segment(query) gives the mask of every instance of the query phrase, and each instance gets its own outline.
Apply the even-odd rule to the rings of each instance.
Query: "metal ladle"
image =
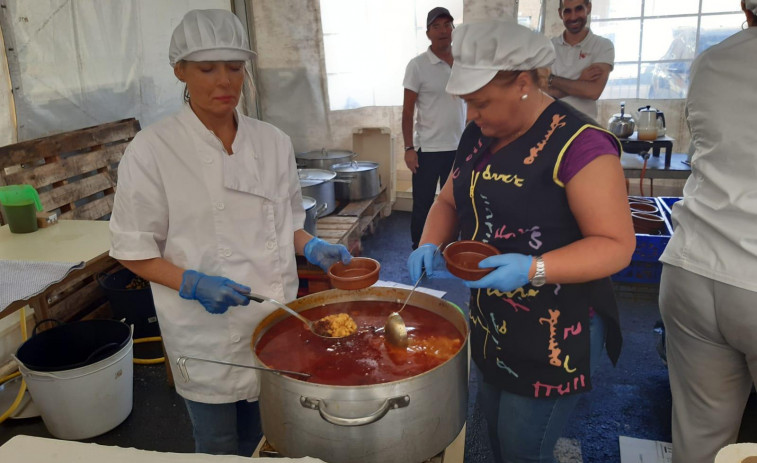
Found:
[[[313,334],[322,338],[329,339],[339,339],[342,337],[334,337],[325,335],[318,332],[314,327],[314,322],[306,318],[291,308],[276,300],[265,296],[253,293],[249,293],[245,295],[251,300],[259,303],[270,302],[293,316],[304,323]]]
[[[186,365],[187,361],[191,360],[210,363],[239,367],[271,372],[275,373],[293,375],[308,378],[311,376],[310,374],[285,370],[275,369],[264,367],[232,363],[194,357],[182,356],[177,359],[177,366],[184,382],[189,382],[190,378],[188,369]]]
[[[408,335],[406,326],[403,319],[399,314],[405,307],[421,281],[425,275],[426,271],[424,269],[419,277],[399,310],[390,314],[384,327],[386,340],[396,346],[402,348],[406,348],[408,345]]]

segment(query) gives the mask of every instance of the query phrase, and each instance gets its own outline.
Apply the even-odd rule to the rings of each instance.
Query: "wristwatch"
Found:
[[[546,279],[545,266],[542,256],[535,256],[536,263],[536,267],[534,277],[530,281],[531,285],[535,287],[541,287],[546,283]]]
[[[410,150],[414,150],[415,149],[414,146],[410,145],[412,146],[405,146],[405,152]]]

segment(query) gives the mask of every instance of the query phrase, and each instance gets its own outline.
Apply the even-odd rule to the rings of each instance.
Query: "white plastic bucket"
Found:
[[[50,433],[59,439],[76,440],[90,438],[104,433],[116,427],[126,419],[132,410],[133,400],[133,342],[131,337],[125,346],[111,356],[92,364],[68,370],[46,372],[30,370],[14,356],[31,395],[39,410],[44,423]]]

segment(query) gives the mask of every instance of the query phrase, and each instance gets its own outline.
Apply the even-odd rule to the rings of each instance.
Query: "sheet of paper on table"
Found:
[[[621,463],[672,463],[672,444],[666,442],[649,440],[633,438],[625,436],[619,436],[620,456]]]
[[[403,284],[396,282],[383,280],[379,280],[372,286],[387,287],[403,289],[412,289],[412,285]],[[447,292],[423,287],[419,285],[416,291],[425,293],[437,297],[442,298]]]

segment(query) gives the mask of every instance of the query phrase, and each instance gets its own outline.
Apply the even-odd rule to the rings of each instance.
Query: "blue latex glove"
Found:
[[[430,278],[437,276],[440,277],[452,277],[446,270],[446,264],[442,255],[437,246],[431,243],[427,243],[420,246],[411,253],[407,261],[407,266],[412,282],[417,281],[420,277],[424,268],[426,269],[426,275]]]
[[[329,269],[334,263],[340,261],[347,265],[351,261],[352,257],[347,248],[343,245],[331,244],[316,237],[306,243],[304,250],[304,255],[308,262],[317,265],[327,273]]]
[[[529,282],[529,272],[532,261],[532,256],[513,253],[490,256],[482,260],[479,264],[479,268],[496,268],[478,281],[466,281],[465,284],[470,288],[490,288],[495,289],[501,292],[507,292],[512,291],[525,285]]]
[[[226,312],[230,306],[248,305],[250,301],[245,295],[251,291],[251,288],[220,276],[211,276],[192,270],[186,270],[183,275],[179,293],[182,298],[192,300],[198,300],[208,312],[215,314],[221,314]]]

